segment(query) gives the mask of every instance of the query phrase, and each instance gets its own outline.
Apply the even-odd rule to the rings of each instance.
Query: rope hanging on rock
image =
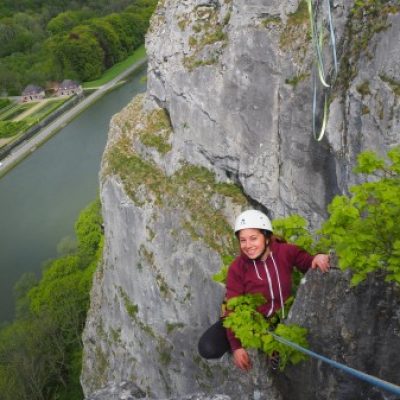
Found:
[[[308,7],[313,48],[315,53],[315,57],[313,77],[313,94],[312,117],[312,130],[314,138],[318,141],[322,140],[326,128],[328,113],[328,98],[329,93],[328,89],[332,86],[327,81],[323,53],[323,40],[324,36],[322,26],[322,24],[318,24],[318,18],[319,0],[314,1],[312,0],[306,0]],[[336,49],[336,42],[332,17],[331,10],[330,0],[326,0],[328,14],[330,37],[330,44],[334,66],[334,73],[332,79],[332,83],[337,76],[338,68]],[[323,90],[324,94],[323,119],[318,133],[317,131],[317,101],[318,78]],[[317,73],[315,73],[315,69],[318,71],[318,77],[317,79]]]
[[[282,337],[271,332],[268,333],[278,341],[282,343],[312,357],[320,360],[357,378],[391,393],[398,395],[400,395],[400,386],[396,385],[360,371],[350,367],[346,365],[330,359],[317,353],[305,348]]]

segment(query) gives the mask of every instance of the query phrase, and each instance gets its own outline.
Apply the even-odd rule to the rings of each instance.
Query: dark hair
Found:
[[[272,232],[268,230],[260,229],[261,233],[267,238],[271,238],[273,235],[273,233]]]
[[[271,241],[275,241],[281,243],[287,243],[287,240],[283,237],[279,235],[272,234],[271,237]]]
[[[260,232],[268,239],[272,242],[274,241],[282,243],[286,243],[287,242],[284,237],[274,234],[270,231],[269,230],[259,229]],[[239,239],[239,234],[240,230],[235,233],[237,239]],[[257,227],[256,229],[258,229]]]

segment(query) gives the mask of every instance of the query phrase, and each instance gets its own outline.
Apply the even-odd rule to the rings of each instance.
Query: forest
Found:
[[[18,96],[28,84],[35,84],[47,89],[51,86],[51,82],[72,79],[81,82],[97,79],[104,71],[125,58],[143,43],[145,33],[148,27],[149,19],[155,8],[158,0],[114,0],[110,1],[100,0],[55,1],[29,0],[17,1],[5,0],[0,3],[0,74],[0,96]]]
[[[0,328],[0,399],[5,400],[19,399],[40,400],[81,400],[83,395],[79,380],[82,363],[82,332],[89,303],[89,295],[93,274],[101,259],[103,239],[100,201],[96,200],[82,211],[75,225],[77,241],[61,242],[58,250],[60,257],[50,261],[44,267],[40,282],[33,273],[24,274],[15,286],[16,308],[15,321]]]

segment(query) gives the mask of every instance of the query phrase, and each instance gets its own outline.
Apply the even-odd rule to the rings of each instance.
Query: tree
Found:
[[[0,5],[0,78],[0,94],[19,95],[26,85],[32,83],[44,85],[48,81],[69,78],[79,80],[94,80],[106,69],[125,58],[143,42],[149,19],[157,0],[117,0],[110,2],[103,0],[77,0],[68,2],[61,0],[50,2],[43,0],[23,0],[19,1],[3,0]],[[111,11],[115,14],[105,15]]]
[[[89,21],[88,26],[91,31],[98,41],[103,51],[104,55],[104,59],[103,63],[105,68],[109,68],[116,63],[122,60],[125,53],[121,47],[121,43],[118,36],[113,27],[110,23],[103,19],[98,18]]]
[[[324,224],[320,233],[322,234],[321,245],[325,249],[334,248],[338,256],[340,267],[344,269],[350,269],[354,272],[352,283],[357,284],[366,278],[369,273],[376,271],[381,271],[386,275],[386,279],[400,283],[400,226],[398,222],[400,218],[400,147],[396,147],[388,152],[386,160],[369,151],[360,154],[355,172],[364,176],[366,181],[351,188],[349,196],[336,196],[328,207],[330,215],[328,220]]]
[[[47,25],[47,30],[53,35],[62,33],[66,33],[73,29],[75,26],[79,25],[84,21],[92,17],[94,13],[87,10],[69,10],[59,14],[50,20]]]
[[[79,252],[86,256],[98,258],[100,256],[98,253],[101,249],[103,245],[102,240],[103,235],[102,226],[101,204],[100,200],[96,200],[82,211],[78,220],[75,225],[75,231],[77,236]]]
[[[4,400],[22,399],[43,400],[47,398],[51,387],[61,378],[65,362],[65,349],[59,346],[60,338],[56,328],[43,315],[41,319],[25,319],[17,321],[0,332],[0,392]]]
[[[94,79],[100,76],[104,69],[103,63],[104,53],[97,40],[88,27],[81,25],[76,27],[68,34],[62,35],[58,35],[50,40],[47,44],[47,48],[52,52],[55,64],[59,67],[65,77],[82,81]]]
[[[104,17],[105,22],[111,25],[113,29],[116,33],[121,44],[121,50],[124,59],[128,55],[131,49],[130,46],[131,39],[129,37],[127,31],[127,27],[125,26],[120,14],[114,13]]]
[[[0,40],[2,44],[0,48],[0,57],[7,56],[17,52],[26,52],[31,50],[34,44],[43,40],[45,35],[39,20],[38,17],[33,16],[26,13],[17,13],[11,18],[4,18],[0,20]]]
[[[96,202],[83,211],[76,225],[78,241],[78,250],[73,254],[49,262],[46,266],[41,280],[37,283],[32,275],[23,276],[16,286],[16,291],[18,312],[16,321],[0,331],[0,391],[2,400],[24,399],[29,400],[67,400],[84,398],[79,381],[82,358],[82,344],[81,339],[83,327],[89,303],[89,295],[93,274],[102,251],[102,242],[100,202]]]

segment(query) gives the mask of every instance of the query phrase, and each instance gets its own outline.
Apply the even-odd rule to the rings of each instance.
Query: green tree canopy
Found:
[[[78,241],[78,248],[76,252],[52,261],[46,265],[41,279],[39,283],[31,273],[22,277],[15,287],[17,302],[17,318],[12,324],[0,330],[0,391],[2,400],[26,399],[33,400],[70,400],[83,398],[79,380],[82,356],[82,345],[81,338],[87,310],[89,306],[89,295],[93,273],[101,257],[102,245],[100,202],[96,201],[82,212],[76,224],[76,233]]]
[[[47,45],[53,56],[54,64],[61,70],[64,77],[83,81],[98,78],[104,70],[103,63],[104,53],[96,38],[87,26],[80,25],[72,30],[69,34],[58,35],[50,40]]]
[[[115,0],[111,1],[101,0],[76,0],[72,2],[58,1],[40,1],[26,0],[15,2],[4,0],[0,5],[0,74],[0,95],[20,95],[24,87],[31,83],[43,86],[50,81],[71,78],[79,81],[94,80],[106,69],[125,58],[143,42],[149,20],[158,0]]]
[[[38,17],[30,15],[26,13],[18,13],[12,16],[0,19],[0,41],[2,44],[0,47],[0,57],[4,57],[13,54],[11,53],[21,52],[23,53],[31,50],[35,44],[43,40],[45,36]]]
[[[69,10],[61,13],[56,16],[49,21],[47,25],[47,29],[52,35],[57,34],[69,32],[71,30],[76,26],[80,24],[84,21],[92,17],[94,13],[87,9],[85,10]]]
[[[122,60],[126,54],[126,53],[122,47],[120,40],[112,25],[104,19],[99,18],[88,21],[88,25],[91,31],[96,38],[103,51],[104,57],[104,61],[103,61],[105,68],[109,68],[116,63]]]

